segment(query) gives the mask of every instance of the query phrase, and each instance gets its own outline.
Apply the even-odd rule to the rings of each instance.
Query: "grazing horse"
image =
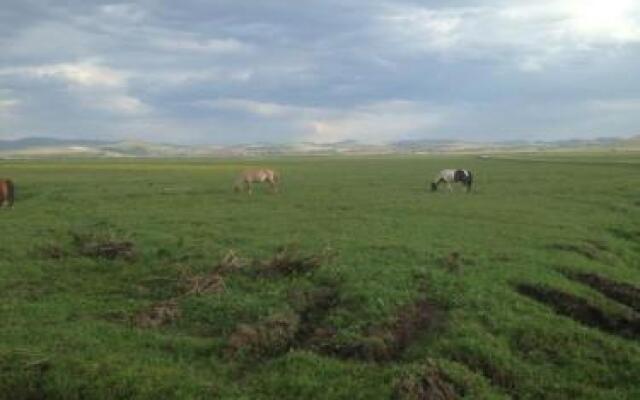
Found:
[[[473,176],[470,171],[462,169],[446,169],[439,172],[435,179],[431,182],[431,190],[436,191],[440,183],[446,183],[450,191],[452,190],[451,183],[460,182],[465,186],[468,192],[470,191],[472,186],[473,180]]]
[[[243,172],[236,180],[234,186],[234,190],[237,192],[244,190],[250,195],[252,194],[252,183],[258,183],[267,182],[275,194],[278,190],[277,186],[280,181],[280,178],[278,173],[270,169],[257,169]]]
[[[0,207],[5,205],[8,207],[12,207],[14,202],[14,186],[13,182],[9,179],[0,179]]]

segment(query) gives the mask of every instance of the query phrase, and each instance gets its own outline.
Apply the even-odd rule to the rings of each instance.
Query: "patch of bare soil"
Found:
[[[441,321],[444,314],[442,310],[427,299],[422,299],[414,303],[402,307],[395,315],[390,322],[370,328],[359,340],[346,343],[339,343],[334,340],[322,338],[312,338],[311,343],[316,350],[322,353],[331,355],[341,358],[382,362],[399,360],[406,349],[417,339],[422,335],[427,333]]]
[[[395,383],[392,395],[392,400],[455,400],[460,397],[451,383],[449,377],[436,367],[428,365],[418,374],[401,376]]]
[[[519,293],[545,304],[552,308],[557,313],[569,317],[585,325],[627,338],[636,338],[640,337],[640,320],[636,319],[631,320],[622,316],[612,316],[591,304],[587,300],[565,292],[539,285],[519,284],[515,287]]]
[[[255,358],[274,357],[284,353],[293,348],[303,348],[307,346],[309,337],[327,328],[322,327],[322,322],[327,313],[338,304],[338,292],[336,288],[331,286],[320,286],[309,290],[291,292],[290,300],[295,311],[291,311],[275,314],[263,320],[253,324],[238,324],[235,330],[228,339],[225,353],[230,356],[247,355]]]
[[[460,253],[454,251],[450,253],[445,257],[441,260],[441,264],[448,270],[451,272],[458,272],[461,266],[461,258]]]
[[[67,257],[68,253],[63,247],[58,244],[54,243],[48,243],[38,248],[37,250],[40,255],[45,258],[55,260],[61,260]]]
[[[475,264],[474,260],[463,256],[460,252],[454,251],[443,257],[439,260],[441,266],[450,272],[460,272],[461,269],[466,266],[471,266]]]
[[[94,258],[100,258],[112,260],[119,259],[123,259],[127,261],[132,261],[136,258],[136,254],[133,242],[128,240],[121,240],[109,234],[102,235],[93,233],[85,234],[72,232],[73,245],[77,249],[78,253],[84,256]]]
[[[157,303],[148,308],[137,313],[133,318],[134,325],[145,328],[155,328],[173,323],[175,321],[182,315],[177,301],[173,299],[166,301]]]
[[[239,324],[229,338],[227,342],[226,353],[230,356],[247,355],[259,358],[276,356],[286,352],[293,347],[295,337],[299,329],[300,323],[300,318],[296,313],[288,312],[273,315],[255,324]]]
[[[467,352],[462,352],[458,353],[453,353],[452,360],[465,364],[470,369],[486,377],[491,383],[491,384],[500,388],[510,395],[514,399],[520,398],[517,392],[517,378],[509,371],[502,369],[495,365],[495,363],[483,356],[478,354],[474,354]]]
[[[612,299],[628,306],[640,313],[640,288],[627,283],[613,281],[600,275],[589,273],[569,273],[571,272],[565,274],[570,278],[585,284],[597,290],[606,296]]]
[[[291,246],[284,246],[279,248],[272,258],[265,260],[254,260],[253,265],[258,272],[267,275],[284,276],[308,273],[318,269],[333,256],[332,252],[328,248],[319,254],[307,255],[303,254],[297,249]]]
[[[305,346],[310,338],[317,335],[322,336],[330,335],[335,330],[331,327],[324,324],[324,320],[328,313],[338,305],[340,301],[338,287],[331,285],[325,285],[316,287],[309,290],[294,290],[289,295],[289,301],[292,306],[298,313],[300,317],[300,326],[296,336],[296,342],[301,346]]]

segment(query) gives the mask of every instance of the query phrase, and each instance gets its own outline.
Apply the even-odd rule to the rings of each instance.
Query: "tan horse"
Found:
[[[252,184],[266,182],[270,185],[271,189],[275,194],[278,190],[277,184],[281,181],[278,173],[270,169],[256,169],[254,170],[249,170],[242,173],[236,180],[234,186],[234,190],[237,192],[246,190],[250,196],[252,193]]]
[[[12,181],[8,179],[0,179],[0,207],[5,205],[8,207],[12,207],[14,202],[14,185]]]

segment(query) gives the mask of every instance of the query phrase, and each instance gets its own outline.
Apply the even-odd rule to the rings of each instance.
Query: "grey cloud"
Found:
[[[265,141],[357,139],[375,141],[427,137],[450,137],[475,140],[556,138],[634,134],[640,118],[636,108],[640,78],[635,71],[640,57],[640,11],[637,6],[612,15],[621,21],[605,20],[590,26],[580,12],[557,4],[572,3],[546,0],[534,4],[526,1],[324,1],[297,3],[286,1],[183,1],[179,6],[151,0],[132,3],[72,1],[62,3],[11,0],[0,11],[0,49],[3,55],[0,65],[0,136],[56,135],[62,137],[109,138],[133,137],[187,143],[221,143]]]

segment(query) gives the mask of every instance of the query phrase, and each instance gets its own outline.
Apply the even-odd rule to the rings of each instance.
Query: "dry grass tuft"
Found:
[[[48,243],[37,249],[39,254],[43,257],[49,259],[57,260],[61,260],[65,258],[69,255],[67,251],[62,247],[58,244],[51,242],[53,243]]]
[[[454,400],[460,397],[450,382],[450,378],[437,368],[431,365],[427,365],[419,374],[411,375],[407,374],[396,380],[393,391],[392,399],[403,400]]]
[[[147,328],[155,328],[173,323],[175,321],[181,316],[181,312],[178,303],[175,299],[170,300],[154,304],[149,308],[140,312],[134,317],[133,321],[136,326]]]
[[[448,270],[452,272],[456,272],[460,269],[461,265],[461,260],[460,253],[454,251],[454,252],[449,253],[442,261],[443,266]]]
[[[319,352],[347,359],[356,359],[366,361],[386,362],[399,360],[407,348],[419,337],[435,328],[443,317],[443,311],[426,299],[422,299],[402,307],[389,322],[371,328],[359,338],[346,343],[341,343],[330,340],[321,340],[315,337],[311,338],[311,343]]]
[[[203,275],[194,274],[189,271],[183,271],[180,288],[183,295],[198,295],[218,293],[222,292],[226,289],[224,278],[220,273],[214,272]]]
[[[236,271],[245,267],[250,263],[246,260],[241,258],[236,254],[234,250],[228,250],[228,251],[219,262],[215,269],[219,273],[223,273]]]
[[[319,254],[311,255],[304,255],[296,248],[292,246],[282,246],[272,258],[265,261],[254,261],[254,265],[259,272],[271,275],[289,275],[309,273],[319,268],[325,263],[329,261],[334,255],[332,250],[327,248]]]
[[[226,353],[231,356],[244,355],[249,355],[255,357],[267,357],[281,354],[289,350],[293,346],[295,337],[299,329],[300,319],[296,313],[290,312],[275,314],[262,321],[260,321],[255,324],[239,324],[229,338],[227,344]]]

